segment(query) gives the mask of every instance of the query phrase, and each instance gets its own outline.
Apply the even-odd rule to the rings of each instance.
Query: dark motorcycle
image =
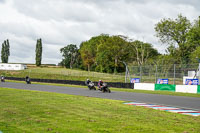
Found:
[[[111,91],[108,87],[106,83],[103,83],[103,85],[100,90],[104,93],[105,92],[111,93]]]
[[[86,85],[88,86],[89,90],[96,90],[96,89],[93,82],[89,82],[88,85],[86,81]]]
[[[25,80],[27,84],[31,84],[30,78],[28,77],[26,77]]]
[[[3,76],[1,76],[1,82],[5,82],[5,77]]]

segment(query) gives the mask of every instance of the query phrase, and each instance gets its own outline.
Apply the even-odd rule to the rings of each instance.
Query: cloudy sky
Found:
[[[140,40],[146,42],[152,43],[155,48],[161,53],[164,53],[165,46],[161,44],[155,36],[154,26],[163,18],[176,18],[179,13],[185,16],[192,22],[200,15],[200,0],[124,0],[0,0],[0,44],[2,44],[5,39],[9,39],[11,56],[9,58],[9,62],[16,63],[35,63],[35,51],[36,41],[38,38],[42,38],[43,44],[43,54],[42,63],[47,63],[56,64],[61,61],[60,49],[68,44],[76,44],[78,47],[82,41],[89,40],[92,36],[96,36],[102,33],[113,35],[124,35],[135,40]]]

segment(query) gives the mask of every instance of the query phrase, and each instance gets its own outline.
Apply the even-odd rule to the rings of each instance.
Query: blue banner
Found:
[[[186,79],[185,85],[198,85],[199,84],[199,80],[197,79]]]
[[[168,79],[158,79],[157,82],[157,84],[168,84]]]
[[[132,78],[131,81],[131,83],[140,83],[140,78]]]

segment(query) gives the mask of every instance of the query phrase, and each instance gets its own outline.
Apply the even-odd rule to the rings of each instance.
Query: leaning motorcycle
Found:
[[[5,82],[5,79],[2,75],[1,80],[1,82]]]
[[[103,87],[102,85],[101,90],[103,93],[106,92],[111,93],[111,91],[108,87],[106,83],[103,83]]]
[[[25,80],[27,84],[31,84],[30,78],[26,78]]]
[[[96,90],[96,89],[93,82],[88,83],[90,84],[85,84],[88,86],[89,90]]]

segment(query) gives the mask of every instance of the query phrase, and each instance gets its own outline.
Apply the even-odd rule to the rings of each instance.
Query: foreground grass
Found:
[[[158,91],[142,90],[129,89],[121,88],[110,88],[112,92],[113,91],[129,92],[135,93],[139,93],[154,94],[166,95],[179,96],[194,97],[199,97],[200,99],[200,94],[186,93],[175,92],[165,91]],[[34,84],[49,85],[59,86],[72,87],[83,88],[87,88],[87,86],[73,85],[65,84],[61,84],[47,83],[31,82]],[[7,82],[13,82],[22,83],[26,83],[23,81],[19,81],[7,80]]]
[[[54,132],[61,133],[65,132],[70,133],[86,133],[90,132],[107,133],[115,133],[148,132],[156,133],[191,132],[200,132],[200,117],[195,117],[155,110],[142,107],[138,107],[121,104],[123,103],[123,101],[111,100],[79,96],[75,96],[63,94],[43,92],[12,89],[4,88],[0,88],[0,131],[5,132],[12,132],[16,133],[27,132],[42,132],[40,133],[49,132]]]

